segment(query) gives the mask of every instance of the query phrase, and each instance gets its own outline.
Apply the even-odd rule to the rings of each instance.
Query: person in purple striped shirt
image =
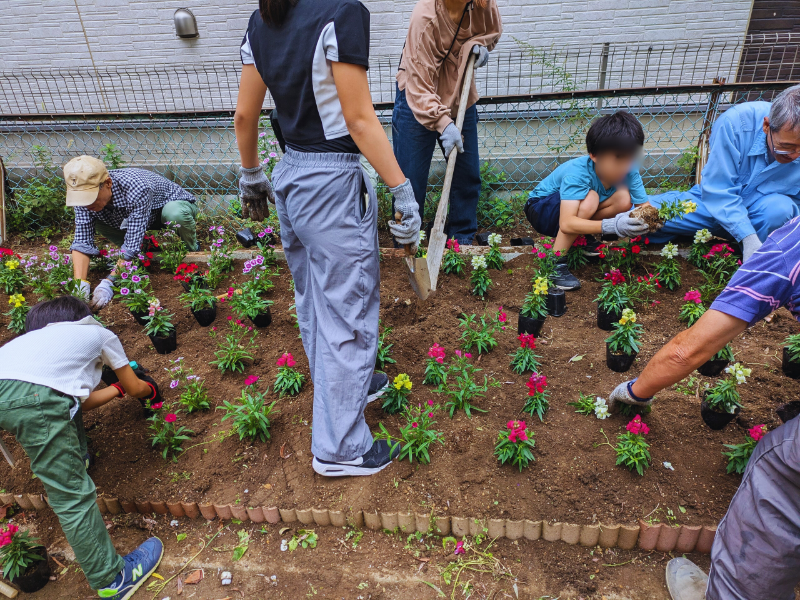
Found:
[[[748,464],[740,486],[718,528],[711,554],[711,567],[708,577],[686,558],[675,558],[668,563],[666,575],[668,588],[673,600],[787,600],[795,599],[794,588],[800,581],[800,417],[796,417],[764,436],[759,442]],[[639,378],[620,384],[610,395],[609,406],[612,411],[619,402],[642,407],[651,405],[655,394],[689,375],[748,327],[754,325],[779,307],[785,306],[800,321],[800,217],[796,217],[770,234],[765,242],[739,269],[708,311],[690,328],[674,337],[647,364]]]

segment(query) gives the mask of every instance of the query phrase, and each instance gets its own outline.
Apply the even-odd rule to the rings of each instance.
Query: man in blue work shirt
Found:
[[[761,101],[744,103],[729,109],[718,118],[712,128],[708,161],[703,170],[701,183],[687,192],[670,192],[649,197],[649,202],[658,209],[664,201],[689,200],[698,203],[697,211],[666,223],[661,230],[649,236],[651,242],[665,242],[679,235],[692,237],[698,229],[707,229],[715,236],[731,238],[742,245],[744,261],[748,259],[760,246],[769,234],[800,213],[800,108],[800,85],[785,90],[770,103]]]

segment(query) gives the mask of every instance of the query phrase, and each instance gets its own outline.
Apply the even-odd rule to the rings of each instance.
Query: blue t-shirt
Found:
[[[617,185],[606,189],[600,181],[595,171],[595,166],[589,155],[572,159],[560,165],[537,186],[529,195],[530,199],[547,197],[558,192],[561,200],[583,200],[591,189],[597,192],[601,202],[605,201],[617,191]],[[626,180],[620,184],[630,191],[632,203],[637,205],[647,201],[647,195],[637,167],[626,176]]]
[[[728,285],[712,304],[711,308],[745,321],[751,326],[782,306],[786,306],[796,319],[800,320],[800,286],[797,281],[800,274],[800,217],[796,217],[772,233],[762,245],[735,273]]]

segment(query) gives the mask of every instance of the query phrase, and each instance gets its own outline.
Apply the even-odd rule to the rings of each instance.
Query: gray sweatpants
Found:
[[[712,549],[707,600],[791,600],[795,598],[794,589],[800,580],[800,416],[766,435],[758,444],[748,464],[741,484],[719,526]]]
[[[328,461],[352,460],[364,454],[372,445],[373,439],[363,414],[367,401],[369,384],[376,362],[379,312],[379,264],[376,196],[359,163],[359,155],[302,153],[289,150],[273,171],[272,178],[281,230],[281,237],[288,265],[294,279],[297,317],[314,387],[312,452],[317,458]]]

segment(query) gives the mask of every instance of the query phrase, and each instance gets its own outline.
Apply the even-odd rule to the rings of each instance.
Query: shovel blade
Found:
[[[418,297],[423,300],[427,299],[431,292],[431,282],[426,258],[422,258],[406,257],[404,261],[406,269],[408,273],[410,283],[413,290]]]

